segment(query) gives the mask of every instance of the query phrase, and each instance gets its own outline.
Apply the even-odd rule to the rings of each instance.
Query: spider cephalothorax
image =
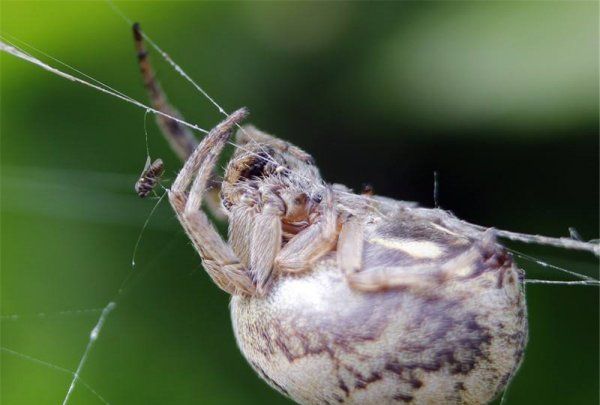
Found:
[[[267,210],[271,211],[280,217],[283,229],[283,243],[315,221],[319,215],[324,194],[328,193],[327,188],[321,177],[312,157],[297,147],[273,137],[251,126],[246,126],[239,129],[236,138],[237,149],[227,166],[221,189],[221,198],[223,206],[230,218],[239,215],[249,215]]]

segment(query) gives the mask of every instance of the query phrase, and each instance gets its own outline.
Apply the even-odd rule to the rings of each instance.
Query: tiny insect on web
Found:
[[[595,253],[597,253],[597,246],[595,245],[590,249],[594,250]],[[580,246],[590,246],[587,244],[585,245],[577,245]],[[564,246],[564,245],[561,241],[561,244],[558,246]],[[530,239],[524,238],[528,240],[524,240],[526,241],[531,241]],[[146,106],[141,106],[142,108],[146,108]],[[4,49],[5,51],[8,49]],[[118,94],[120,93],[116,93],[114,94]],[[149,111],[148,108],[147,111]]]

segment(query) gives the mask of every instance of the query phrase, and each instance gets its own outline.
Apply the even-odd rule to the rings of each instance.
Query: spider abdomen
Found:
[[[398,403],[431,404],[476,404],[489,402],[504,388],[519,366],[527,337],[527,319],[521,272],[499,246],[492,256],[485,254],[479,260],[472,276],[439,282],[436,287],[423,289],[407,287],[371,292],[359,292],[351,287],[338,267],[334,254],[330,254],[318,262],[311,271],[303,275],[280,277],[266,298],[233,296],[231,308],[233,324],[239,347],[252,366],[271,386],[302,404],[338,403],[375,404]]]

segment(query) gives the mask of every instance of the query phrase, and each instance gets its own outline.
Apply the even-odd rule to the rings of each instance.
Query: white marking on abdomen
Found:
[[[423,241],[402,239],[382,238],[372,238],[367,241],[392,249],[400,250],[417,259],[434,259],[438,258],[444,254],[445,250],[440,244],[430,241]]]

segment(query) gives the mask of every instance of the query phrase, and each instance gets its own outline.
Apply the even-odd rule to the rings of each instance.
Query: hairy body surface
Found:
[[[408,203],[373,195],[372,191],[357,195],[343,185],[325,183],[310,155],[293,145],[250,126],[239,125],[249,112],[242,108],[228,116],[197,144],[188,129],[175,120],[158,115],[158,122],[170,144],[186,162],[168,192],[169,201],[214,283],[232,296],[231,313],[238,346],[255,371],[273,388],[302,404],[354,403],[359,404],[413,403],[418,404],[478,404],[488,402],[504,389],[520,364],[527,339],[527,320],[522,274],[505,250],[496,243],[494,232],[468,224],[439,209],[424,209]],[[155,80],[137,24],[133,27],[140,68],[154,108],[178,115]],[[221,181],[216,173],[219,156],[237,128],[234,151]],[[203,206],[218,218],[228,218],[229,227],[227,241],[222,238],[203,210]]]
[[[323,183],[311,158],[298,148],[250,127],[240,127],[236,140],[238,147],[227,167],[220,193],[229,225],[228,243],[221,238],[200,208],[206,183],[218,156],[236,124],[247,114],[243,109],[232,114],[201,142],[178,176],[169,193],[170,201],[212,278],[224,290],[232,294],[231,313],[238,345],[254,369],[273,387],[300,403],[439,403],[476,404],[489,402],[504,388],[520,364],[527,338],[527,323],[522,271],[516,267],[508,253],[496,243],[493,230],[481,231],[439,209],[427,209],[381,197],[355,194],[343,186]]]

